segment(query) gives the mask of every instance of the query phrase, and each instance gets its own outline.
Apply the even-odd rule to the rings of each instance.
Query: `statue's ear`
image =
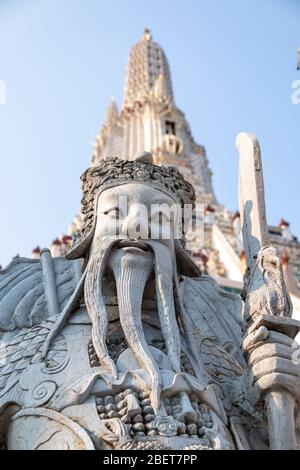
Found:
[[[175,240],[175,248],[177,267],[179,274],[181,274],[188,277],[193,277],[193,278],[201,276],[201,272],[200,270],[192,259],[187,252],[182,246],[179,240]]]
[[[91,245],[94,233],[94,225],[93,227],[86,235],[81,237],[78,241],[78,238],[74,243],[69,252],[67,253],[65,257],[67,260],[71,260],[83,258],[86,258],[86,254],[88,253],[90,246]]]

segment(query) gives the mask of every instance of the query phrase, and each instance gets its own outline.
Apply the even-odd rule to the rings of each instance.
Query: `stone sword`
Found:
[[[258,255],[261,249],[269,245],[264,192],[264,186],[260,147],[256,137],[252,134],[243,132],[237,136],[236,144],[239,154],[239,201],[243,241],[249,276],[252,280],[252,294],[257,295],[257,291],[263,286],[263,276],[255,269]],[[295,408],[295,398],[284,388],[270,388],[264,396],[267,410],[270,449],[297,449],[296,441],[294,412]],[[248,334],[257,330],[260,326],[264,326],[271,330],[284,333],[293,339],[300,329],[300,322],[291,319],[292,308],[279,316],[273,304],[270,304],[270,316],[260,312],[252,318],[253,322],[248,329]],[[284,295],[289,299],[282,275],[281,287]]]

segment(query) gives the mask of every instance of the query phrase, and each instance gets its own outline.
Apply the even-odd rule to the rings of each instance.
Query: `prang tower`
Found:
[[[153,41],[149,31],[145,30],[143,37],[131,50],[125,81],[124,100],[120,113],[114,100],[109,103],[104,124],[96,140],[93,156],[92,164],[97,165],[99,161],[107,156],[118,156],[124,159],[132,159],[140,152],[146,150],[152,153],[156,164],[176,165],[180,170],[195,186],[198,196],[203,202],[208,204],[216,202],[212,186],[211,174],[203,145],[197,144],[194,140],[188,123],[183,113],[175,104],[169,65],[165,54],[160,45]]]
[[[241,281],[241,265],[239,257],[241,250],[239,215],[230,213],[217,202],[212,185],[212,175],[204,146],[196,143],[185,115],[175,104],[170,69],[166,56],[160,45],[153,41],[150,32],[146,29],[142,38],[131,50],[128,63],[125,80],[124,99],[120,112],[114,99],[108,107],[103,125],[96,139],[91,165],[97,165],[100,160],[108,156],[118,156],[124,159],[132,159],[140,152],[146,150],[152,153],[156,164],[175,165],[195,187],[198,202],[205,206],[205,227],[204,246],[190,241],[187,246],[195,260],[202,268],[218,277],[224,278]],[[223,256],[219,253],[222,244]],[[236,287],[233,281],[231,288]]]

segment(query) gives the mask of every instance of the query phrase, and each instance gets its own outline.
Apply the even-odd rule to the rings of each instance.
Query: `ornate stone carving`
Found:
[[[300,329],[300,322],[290,319],[292,312],[292,305],[285,284],[281,262],[278,252],[268,241],[268,230],[266,218],[262,164],[259,143],[252,134],[241,133],[236,140],[240,155],[240,209],[242,216],[242,227],[247,266],[243,294],[245,301],[245,330],[250,323],[243,343],[243,347],[249,366],[250,397],[254,403],[260,400],[264,400],[267,411],[269,435],[269,444],[272,449],[295,449],[297,446],[295,428],[295,403],[299,398],[300,376],[300,363],[292,360],[295,346],[293,340],[296,334]]]
[[[247,257],[250,262],[244,290],[245,310],[243,320],[241,298],[221,289],[211,277],[200,273],[174,236],[174,224],[169,236],[151,237],[149,226],[152,215],[141,222],[146,226],[145,237],[128,237],[126,230],[138,221],[136,208],[140,204],[150,210],[152,201],[171,206],[177,198],[182,204],[193,201],[193,191],[176,169],[153,166],[150,154],[146,153],[135,162],[110,159],[85,173],[83,209],[86,216],[81,237],[75,241],[71,256],[85,256],[81,277],[73,268],[72,282],[66,276],[65,291],[61,287],[62,272],[70,272],[73,261],[61,260],[53,261],[49,252],[44,252],[41,265],[34,261],[38,273],[26,279],[34,264],[20,260],[0,275],[0,303],[3,307],[3,346],[0,353],[0,443],[10,449],[28,448],[141,449],[185,449],[282,448],[287,441],[276,437],[282,423],[289,437],[294,438],[290,447],[296,447],[295,427],[291,413],[298,412],[299,367],[292,363],[293,337],[298,330],[298,323],[290,319],[290,304],[284,286],[280,261],[274,249],[264,244],[257,252],[258,242],[251,243],[252,232],[246,223],[244,236],[249,239]],[[34,325],[28,324],[28,311],[33,311],[32,286],[37,280],[41,283],[39,295],[44,295],[46,307]],[[119,202],[119,196],[126,196],[129,210],[123,214]],[[155,220],[162,234],[166,234],[163,218]],[[30,292],[26,301],[20,300],[24,293],[24,278]],[[248,222],[257,223],[258,215],[246,213]],[[9,296],[11,282],[14,296]],[[117,235],[111,229],[116,223]],[[26,434],[29,427],[35,432]]]
[[[147,152],[143,152],[136,160],[132,161],[121,160],[117,158],[109,158],[100,162],[99,166],[90,168],[84,172],[81,177],[83,194],[81,212],[83,215],[83,224],[81,232],[76,235],[74,245],[67,257],[72,258],[77,256],[77,246],[80,246],[91,234],[94,224],[95,205],[98,197],[101,192],[106,189],[128,183],[142,182],[169,194],[181,205],[188,204],[194,204],[195,198],[195,194],[192,185],[185,180],[175,167],[165,167],[152,164],[152,158]]]
[[[32,409],[28,408],[17,413],[11,421],[7,433],[7,445],[10,450],[93,450],[94,446],[86,431],[76,423],[65,416],[48,409],[41,408],[37,409]]]
[[[245,283],[243,291],[243,296],[245,300],[245,307],[244,311],[245,321],[254,321],[259,315],[272,315],[282,317],[292,317],[292,304],[285,285],[280,257],[276,248],[268,244],[260,250],[258,254],[257,259],[252,271],[248,270],[245,279]]]

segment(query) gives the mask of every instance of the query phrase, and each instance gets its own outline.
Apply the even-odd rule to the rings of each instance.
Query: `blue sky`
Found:
[[[300,42],[300,1],[294,0],[163,0],[0,0],[0,79],[6,82],[6,105],[0,105],[0,263],[5,266],[15,254],[29,256],[34,245],[48,246],[55,237],[66,231],[81,202],[79,175],[89,165],[94,140],[103,120],[107,105],[112,95],[121,106],[125,68],[131,46],[141,37],[144,27],[151,28],[154,40],[162,44],[170,63],[176,104],[184,111],[197,141],[205,145],[214,177],[214,187],[219,201],[232,210],[237,209],[237,179],[238,161],[235,146],[236,133],[249,130],[257,135],[261,143],[265,177],[268,223],[277,224],[281,216],[290,221],[293,232],[300,236],[299,194],[300,178],[300,105],[291,103],[292,82],[300,79],[300,73],[296,69],[296,52]]]

